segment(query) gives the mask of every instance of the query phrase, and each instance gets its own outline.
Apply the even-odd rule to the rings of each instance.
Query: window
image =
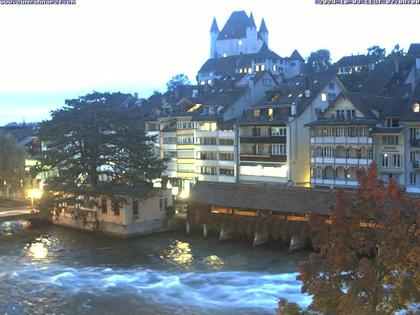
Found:
[[[277,65],[272,65],[272,70],[273,72],[277,72]]]
[[[201,145],[216,145],[216,138],[199,138],[200,141],[199,141]]]
[[[382,155],[382,166],[384,167],[388,167],[389,165],[389,157],[387,153],[383,154]]]
[[[295,62],[291,62],[290,66],[291,64],[291,67],[295,67],[296,63]]]
[[[393,167],[397,167],[397,168],[401,167],[400,158],[400,154],[394,154],[392,155],[393,159]]]
[[[254,109],[253,112],[253,116],[256,117],[260,117],[260,109]]]
[[[234,145],[234,140],[232,139],[219,139],[219,145],[223,145],[232,146]]]
[[[138,217],[139,213],[139,201],[137,200],[133,200],[132,205],[132,213],[134,217]]]
[[[101,209],[102,213],[107,213],[107,200],[106,198],[102,198],[101,201]]]
[[[399,140],[398,142],[399,137],[397,136],[382,136],[382,144],[385,145],[398,145]]]
[[[217,175],[217,168],[212,166],[201,166],[200,173],[202,174],[213,175]]]
[[[321,100],[323,101],[327,101],[327,94],[323,92],[321,94]]]
[[[116,214],[117,216],[120,215],[120,206],[119,202],[118,202],[114,200],[112,200],[112,210],[115,216]]]
[[[159,207],[160,211],[163,211],[164,209],[164,199],[162,198],[160,199],[159,200]]]
[[[334,82],[330,82],[329,85],[329,89],[334,89],[335,87],[335,86]]]
[[[177,137],[176,139],[176,137],[163,137],[163,144],[176,144]]]
[[[254,127],[253,129],[252,127],[252,136],[261,136],[261,128]]]
[[[415,151],[411,151],[410,154],[410,162],[412,162],[416,161],[416,152]]]
[[[234,176],[234,170],[232,169],[224,168],[220,168],[219,173],[220,171],[220,175],[229,176]]]
[[[417,129],[415,128],[410,128],[410,139],[415,140],[417,137],[416,138],[417,134]]]
[[[286,145],[284,144],[273,144],[271,148],[271,154],[274,155],[286,155]]]
[[[336,94],[334,93],[328,93],[328,101],[330,102],[334,101],[335,97],[336,99]]]
[[[272,84],[272,80],[270,79],[263,79],[263,85],[266,86],[271,86]]]
[[[219,152],[219,160],[229,161],[233,161],[234,159],[234,154],[232,153],[225,153],[221,152],[220,154]]]
[[[271,135],[274,136],[286,136],[286,128],[284,127],[271,127]]]
[[[217,155],[216,152],[198,152],[198,158],[202,160],[215,160],[217,159]]]
[[[164,198],[164,208],[165,210],[168,206],[168,199],[166,198]]]
[[[416,183],[416,173],[410,173],[410,183],[411,185],[415,185]]]
[[[178,144],[194,144],[194,137],[192,136],[182,136],[184,137],[179,137],[178,140]]]
[[[413,112],[415,113],[419,113],[420,111],[420,103],[417,102],[413,104]]]
[[[387,118],[386,119],[386,127],[391,128],[399,127],[400,126],[400,122],[398,118],[395,118],[389,117]]]
[[[338,110],[337,109],[336,114],[337,119],[344,119],[345,117],[345,111],[343,110]]]

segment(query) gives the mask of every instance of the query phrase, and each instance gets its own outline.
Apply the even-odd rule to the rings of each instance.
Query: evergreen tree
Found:
[[[147,196],[151,191],[152,187],[151,180],[160,177],[163,167],[163,161],[154,155],[154,138],[146,136],[141,119],[141,115],[137,109],[131,106],[135,101],[130,95],[119,93],[101,93],[96,92],[74,99],[66,101],[66,105],[61,109],[52,112],[52,119],[42,123],[39,132],[39,137],[47,146],[41,169],[43,171],[55,172],[55,176],[51,176],[47,181],[47,191],[54,192],[58,202],[65,197],[71,202],[71,197],[85,196],[87,201],[91,196],[105,195],[115,199],[124,189],[131,194],[141,197]]]
[[[25,177],[25,160],[26,152],[23,148],[19,146],[14,138],[8,136],[1,132],[0,133],[0,184],[5,192],[19,191],[21,189],[21,185]]]

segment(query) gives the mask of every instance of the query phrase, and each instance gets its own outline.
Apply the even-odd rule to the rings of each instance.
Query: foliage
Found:
[[[405,56],[406,54],[406,53],[403,48],[400,48],[399,44],[396,44],[393,49],[392,51],[386,58],[387,61],[392,61],[399,60]]]
[[[279,306],[276,315],[300,315],[305,313],[300,309],[300,308],[297,303],[288,302],[286,299],[281,299],[283,298],[279,299]]]
[[[303,282],[302,291],[313,295],[312,308],[324,314],[393,314],[399,310],[407,309],[408,304],[420,302],[420,255],[419,236],[415,233],[419,226],[420,218],[419,212],[420,206],[419,200],[408,199],[392,179],[386,186],[378,180],[376,166],[373,164],[368,171],[360,170],[358,174],[359,188],[352,194],[340,190],[337,194],[337,200],[330,207],[332,221],[328,223],[318,215],[311,217],[310,224],[313,235],[314,246],[319,250],[319,254],[312,254],[309,261],[300,265],[301,274],[300,278]]]
[[[307,60],[307,71],[310,73],[315,73],[324,72],[328,70],[330,68],[331,64],[331,58],[329,50],[325,49],[321,49],[311,53]]]
[[[25,177],[25,161],[26,151],[21,147],[17,143],[15,139],[4,134],[0,132],[0,185],[5,186],[6,190],[18,191],[21,187],[21,181],[23,181]]]
[[[171,78],[170,81],[167,82],[167,90],[170,91],[174,91],[177,87],[181,86],[190,85],[191,83],[189,80],[187,75],[183,74],[177,74]]]
[[[146,196],[151,190],[151,180],[159,177],[163,169],[163,161],[154,155],[154,138],[146,135],[141,120],[141,115],[136,108],[130,106],[135,101],[129,94],[115,93],[101,93],[96,92],[74,99],[66,101],[66,105],[61,109],[52,112],[52,119],[42,123],[39,132],[39,136],[47,145],[47,149],[40,171],[55,171],[57,176],[50,176],[47,181],[47,191],[61,192],[60,196],[78,196],[82,195],[87,198],[91,196],[104,195],[114,198],[122,194],[132,194],[138,196]]]
[[[385,48],[381,48],[380,46],[375,45],[373,46],[368,48],[367,51],[368,52],[367,55],[372,57],[375,61],[380,62],[384,60],[386,56],[386,52]]]

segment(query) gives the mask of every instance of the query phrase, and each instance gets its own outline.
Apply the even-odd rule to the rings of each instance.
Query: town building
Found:
[[[337,69],[337,74],[342,75],[350,74],[356,72],[371,71],[375,70],[375,67],[377,63],[377,59],[371,56],[363,55],[357,55],[345,56],[340,59],[335,65]]]
[[[152,195],[146,198],[136,198],[131,195],[126,195],[122,192],[120,197],[125,199],[118,202],[111,200],[105,196],[98,198],[97,202],[98,206],[88,207],[74,206],[70,207],[65,205],[54,210],[52,214],[52,222],[55,224],[78,229],[90,231],[97,231],[121,237],[127,237],[147,234],[155,232],[164,231],[168,229],[168,213],[170,214],[172,210],[173,202],[171,190],[167,189],[154,189]]]
[[[274,88],[266,93],[265,97],[248,110],[246,115],[238,120],[239,137],[240,167],[239,182],[259,182],[285,184],[303,186],[308,186],[310,180],[309,131],[304,126],[315,119],[324,111],[340,92],[346,89],[333,71],[328,73],[305,75],[299,75],[289,79],[285,79]]]

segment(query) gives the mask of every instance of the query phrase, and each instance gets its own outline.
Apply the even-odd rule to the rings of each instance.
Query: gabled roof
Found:
[[[412,43],[409,48],[407,54],[409,56],[420,57],[420,43]]]
[[[266,98],[257,103],[254,107],[261,107],[261,105],[286,105],[297,104],[297,114],[299,115],[311,104],[313,100],[330,81],[335,79],[339,80],[335,73],[330,71],[331,72],[317,73],[306,75],[298,75],[289,79],[285,79],[273,89],[266,93]],[[307,88],[310,92],[310,96],[306,98],[305,91]],[[269,100],[275,93],[278,97],[273,101]]]
[[[292,53],[290,57],[289,58],[290,60],[295,61],[299,61],[304,62],[304,59],[296,49],[292,52]]]
[[[10,126],[0,127],[0,132],[4,132],[3,133],[12,137],[15,138],[18,143],[24,145],[24,143],[28,137],[32,137],[35,135],[36,129],[35,131],[35,126],[30,125],[28,126]]]
[[[219,34],[217,40],[232,39],[240,39],[246,37],[246,29],[249,27],[257,28],[256,27],[252,12],[249,18],[245,11],[234,11],[229,18]]]
[[[260,29],[259,28],[259,33],[268,33],[268,31],[264,18],[263,18],[261,22]]]
[[[353,55],[349,56],[345,56],[340,59],[336,64],[336,65],[340,67],[353,66],[358,66],[367,65],[371,63],[374,63],[376,60],[370,56],[364,55]]]
[[[259,52],[251,54],[244,54],[225,57],[213,58],[208,59],[202,66],[199,71],[199,73],[209,73],[213,71],[214,75],[231,74],[235,73],[235,70],[239,68],[246,68],[251,66],[253,60],[264,60],[271,59],[274,61],[284,59],[274,52],[269,49],[265,42],[261,48]]]
[[[216,19],[214,16],[210,31],[212,33],[219,33],[219,30]]]

